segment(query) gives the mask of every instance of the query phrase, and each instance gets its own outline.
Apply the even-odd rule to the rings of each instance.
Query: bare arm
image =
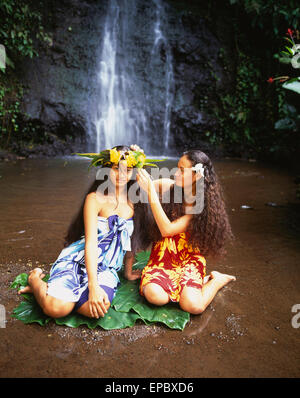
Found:
[[[86,198],[83,211],[84,216],[85,238],[85,263],[87,271],[88,277],[88,282],[89,288],[98,285],[97,280],[97,252],[98,248],[97,235],[97,220],[98,210],[94,196],[89,194]]]
[[[190,221],[192,217],[192,215],[187,214],[181,217],[174,221],[170,221],[163,209],[159,200],[157,192],[157,186],[162,183],[162,190],[165,190],[164,186],[168,184],[170,189],[171,183],[167,181],[162,181],[156,180],[156,182],[152,181],[149,175],[146,171],[142,169],[139,173],[137,177],[138,182],[142,189],[144,189],[148,194],[149,201],[154,218],[161,233],[162,237],[172,236],[187,230]],[[161,179],[164,180],[169,180],[167,179]]]
[[[85,264],[88,277],[89,301],[88,299],[90,311],[92,316],[97,318],[104,315],[107,312],[106,307],[109,303],[107,295],[103,289],[98,284],[97,272],[98,254],[97,219],[99,209],[97,205],[96,199],[94,194],[88,194],[85,201],[83,213],[84,213],[85,239]]]
[[[163,195],[166,191],[170,189],[170,187],[174,184],[174,180],[167,178],[159,178],[161,179],[153,180],[153,183],[156,191],[157,192]]]
[[[133,266],[135,260],[135,256],[133,252],[128,252],[130,251],[126,252],[124,259],[124,274],[126,279],[131,280],[135,280],[140,278],[141,276],[141,270],[132,270],[132,266]]]

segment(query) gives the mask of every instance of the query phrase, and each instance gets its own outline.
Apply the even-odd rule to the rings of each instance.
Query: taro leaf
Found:
[[[141,302],[144,298],[140,295],[137,281],[129,281],[125,279],[121,279],[121,285],[118,289],[115,297],[112,302],[112,306],[118,311],[123,312],[127,312],[137,303]]]
[[[143,251],[136,254],[136,261],[133,265],[133,268],[136,269],[142,269],[146,266],[150,256],[150,251]]]
[[[136,320],[140,318],[139,314],[132,312],[127,313],[115,311],[113,308],[110,308],[104,318],[100,318],[98,319],[85,317],[75,312],[73,312],[67,316],[55,319],[53,320],[59,325],[65,325],[69,327],[77,328],[81,325],[87,325],[88,329],[93,329],[99,326],[106,330],[121,329],[134,326]],[[32,300],[21,302],[19,306],[14,309],[12,316],[26,324],[38,322],[42,327],[52,319],[44,314],[42,310],[34,298]]]
[[[10,286],[10,288],[16,288],[23,287],[27,286],[28,282],[27,284],[28,278],[28,274],[24,273],[18,275]]]
[[[31,300],[29,301],[25,301],[21,302],[19,306],[13,310],[13,314],[11,316],[21,321],[26,324],[31,323],[37,322],[38,323],[42,326],[49,322],[51,318],[44,314],[42,310],[38,304],[35,300]]]
[[[102,328],[107,330],[114,329],[120,329],[134,326],[136,320],[140,318],[138,314],[130,312],[124,313],[126,312],[118,312],[112,308],[109,308],[108,312],[107,313],[104,318],[101,318],[98,323]]]
[[[186,324],[190,319],[190,314],[176,307],[176,303],[170,303],[160,307],[155,306],[145,302],[140,302],[134,305],[132,309],[136,312],[141,316],[143,320],[153,323],[159,322],[164,324],[170,328],[183,330]]]
[[[28,274],[24,273],[18,275],[10,286],[10,288],[18,288],[18,290],[19,290],[27,286],[28,284]],[[30,293],[22,293],[22,296],[28,301],[32,301],[34,298],[34,296]],[[50,276],[48,273],[42,280],[46,282],[47,282]]]
[[[161,307],[156,306],[146,302],[146,300],[139,294],[139,286],[137,281],[130,281],[122,280],[121,286],[120,286],[112,303],[112,307],[119,312],[127,312],[131,310],[136,312],[146,324],[158,322],[163,323],[170,328],[183,330],[190,317],[189,313],[184,311],[177,307],[175,303],[170,303]]]
[[[10,286],[10,288],[19,288],[26,287],[28,284],[28,274],[26,273],[22,273],[17,276]],[[46,282],[48,281],[50,275],[48,273],[42,280]]]
[[[96,321],[98,321],[98,319],[92,318],[88,318],[75,312],[72,312],[72,313],[64,317],[59,318],[55,319],[55,322],[59,325],[65,325],[69,327],[76,328],[80,326],[81,325],[87,325],[90,329],[94,329],[97,325],[96,326]]]
[[[85,317],[77,313],[72,313],[64,318],[55,319],[55,322],[59,325],[65,325],[71,327],[76,328],[81,325],[87,325],[89,329],[93,329],[99,326],[106,330],[121,329],[134,326],[137,319],[140,318],[138,314],[134,313],[123,313],[115,311],[113,308],[109,308],[107,314],[102,318],[97,319]]]
[[[160,322],[173,329],[178,329],[183,330],[190,317],[189,313],[181,310],[174,302],[161,307],[154,306],[147,302],[139,293],[139,281],[128,281],[120,274],[121,285],[118,289],[112,304],[107,313],[104,317],[98,319],[85,317],[75,312],[73,312],[67,316],[54,320],[59,325],[64,325],[75,328],[83,324],[87,325],[91,330],[98,326],[106,330],[116,329],[120,329],[133,326],[137,319],[141,319],[145,324],[149,325],[153,323]],[[13,312],[12,316],[26,323],[38,322],[42,326],[52,318],[47,317],[40,308],[32,294],[22,294],[28,300],[20,304]],[[150,251],[144,251],[136,254],[136,261],[132,268],[138,269],[142,269],[148,262]],[[27,285],[28,274],[19,274],[10,287],[13,288],[19,288]],[[49,277],[49,274],[42,280],[47,281]]]
[[[140,318],[139,314],[132,312],[118,312],[110,307],[105,317],[97,319],[85,317],[75,312],[73,312],[65,317],[54,319],[55,322],[59,325],[64,325],[76,328],[83,324],[88,326],[89,329],[93,329],[98,326],[99,326],[106,330],[120,329],[134,326],[136,320]],[[19,306],[14,309],[12,317],[16,318],[26,324],[36,322],[43,326],[48,323],[51,318],[45,315],[32,294],[22,294],[26,299],[28,301],[21,302]],[[17,276],[9,288],[21,288],[27,285],[28,275],[24,273]],[[48,274],[43,280],[48,280],[49,276]]]

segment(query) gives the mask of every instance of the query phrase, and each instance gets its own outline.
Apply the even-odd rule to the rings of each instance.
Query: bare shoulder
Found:
[[[97,203],[97,196],[96,192],[92,192],[86,195],[86,197],[85,202],[90,204]]]
[[[85,204],[84,206],[86,210],[90,213],[90,212],[98,214],[101,208],[101,199],[98,194],[99,193],[93,192],[90,193],[86,195]]]

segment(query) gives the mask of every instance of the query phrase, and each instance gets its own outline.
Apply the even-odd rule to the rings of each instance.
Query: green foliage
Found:
[[[299,94],[300,94],[300,78],[296,78],[289,80],[290,81],[284,83],[282,87],[295,92]]]
[[[161,323],[172,329],[176,329],[183,330],[190,318],[190,314],[182,310],[173,302],[162,307],[158,307],[150,304],[139,294],[139,281],[128,281],[120,274],[121,285],[116,294],[107,313],[103,318],[95,319],[85,317],[75,312],[72,313],[63,318],[55,319],[56,324],[72,327],[78,327],[86,324],[88,328],[93,329],[98,326],[106,330],[116,329],[120,329],[133,326],[138,319],[149,325],[155,323]],[[12,317],[16,318],[24,323],[39,323],[42,327],[52,319],[44,314],[32,294],[22,294],[26,301],[21,302],[13,311]],[[149,251],[137,253],[134,269],[141,269],[147,264],[150,253]],[[27,285],[28,277],[27,273],[23,273],[18,275],[10,286],[10,288],[20,289]],[[49,274],[42,280],[47,281],[49,277]]]
[[[259,83],[262,78],[260,71],[255,65],[255,60],[240,51],[239,56],[239,62],[237,66],[235,78],[235,84],[227,94],[219,97],[219,103],[210,111],[219,122],[221,130],[217,136],[210,135],[209,138],[212,143],[216,142],[218,144],[222,143],[229,147],[233,144],[239,146],[253,148],[255,147],[255,136],[257,133],[257,120],[252,112],[262,101],[262,96],[261,87]]]
[[[0,77],[0,146],[7,148],[12,140],[20,130],[20,105],[22,101],[23,93],[23,88],[19,82],[17,76],[18,63],[24,58],[38,56],[36,48],[38,42],[50,43],[52,39],[45,31],[43,24],[44,18],[42,12],[45,7],[44,2],[36,2],[32,0],[0,0],[0,44],[5,47],[6,59],[5,68],[1,68]]]
[[[0,43],[4,45],[9,56],[15,60],[14,65],[20,57],[28,57],[32,58],[38,55],[34,45],[34,41],[35,39],[47,42],[51,42],[51,37],[45,32],[43,24],[43,19],[41,11],[44,6],[42,2],[36,2],[25,0],[0,0],[0,18],[1,22],[0,29]]]
[[[0,123],[1,131],[0,140],[1,146],[6,147],[8,146],[12,133],[14,134],[18,132],[19,128],[19,122],[20,106],[23,94],[23,90],[22,86],[15,80],[13,85],[7,85],[3,83],[3,79],[0,78]]]
[[[250,22],[253,28],[259,28],[272,37],[277,36],[281,33],[281,26],[293,26],[296,30],[299,26],[300,14],[300,8],[298,0],[228,0],[231,5],[240,7],[246,13],[251,16]],[[266,31],[266,26],[269,26],[273,29],[270,31]]]
[[[212,144],[221,145],[236,156],[245,153],[257,156],[269,154],[277,154],[277,159],[284,155],[289,158],[291,154],[295,152],[299,139],[295,133],[299,127],[298,108],[299,104],[293,96],[298,90],[299,81],[291,80],[283,84],[284,90],[266,82],[269,76],[290,74],[286,69],[290,67],[291,59],[295,54],[288,44],[294,44],[290,38],[285,37],[285,45],[280,54],[274,55],[282,43],[282,38],[290,27],[293,31],[299,29],[300,13],[299,1],[291,0],[229,0],[224,8],[224,15],[232,25],[232,48],[229,49],[227,41],[225,47],[220,48],[219,58],[228,77],[230,84],[226,95],[220,95],[215,98],[215,105],[209,109],[204,110],[219,122],[219,129],[213,133],[209,131],[204,133]],[[220,11],[215,0],[211,0],[209,3],[210,13],[209,19],[213,30]],[[217,30],[218,36],[222,43],[222,30]],[[294,77],[298,69],[293,69],[290,79]]]

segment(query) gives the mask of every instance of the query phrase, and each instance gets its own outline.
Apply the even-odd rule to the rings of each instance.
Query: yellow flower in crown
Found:
[[[110,150],[110,162],[116,164],[118,164],[120,160],[121,156],[121,152],[120,152],[116,150],[118,149],[114,148]]]
[[[89,158],[92,160],[89,166],[89,170],[92,167],[104,167],[111,164],[118,164],[122,158],[127,161],[127,167],[131,167],[142,168],[146,166],[154,167],[158,167],[157,165],[151,162],[161,162],[167,159],[148,159],[141,148],[137,145],[131,145],[130,150],[126,151],[118,151],[116,148],[104,150],[98,153],[72,153],[72,155],[77,155]]]
[[[143,165],[145,163],[146,159],[145,153],[144,155],[143,153],[139,155],[137,161],[137,162],[141,162]]]
[[[134,167],[137,163],[136,157],[135,157],[133,152],[130,151],[128,155],[125,155],[125,159],[127,163],[127,167]]]

